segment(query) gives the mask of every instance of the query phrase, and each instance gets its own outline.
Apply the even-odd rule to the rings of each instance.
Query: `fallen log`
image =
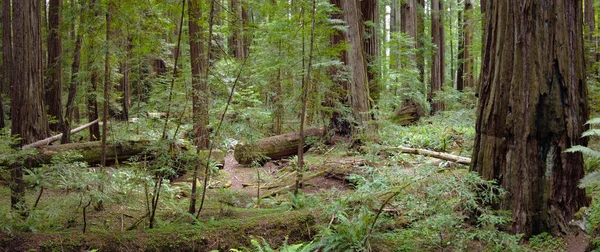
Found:
[[[27,145],[23,146],[22,149],[30,149],[36,147],[47,145],[60,139],[62,139],[61,138],[63,134],[61,132],[60,134],[43,139]],[[97,119],[91,122],[80,126],[70,131],[70,134],[74,134],[89,127],[94,124],[98,123],[99,119]]]
[[[294,133],[291,133],[273,136],[262,139],[254,143],[239,143],[235,146],[234,157],[239,164],[250,164],[254,161],[260,162],[264,162],[269,159],[277,159],[293,155],[298,153],[298,146],[300,139],[299,131]],[[305,141],[305,146],[304,151],[306,151],[310,148],[311,140],[308,138],[312,138],[316,137],[319,138],[324,135],[324,128],[312,128],[304,131]]]
[[[459,156],[441,152],[432,151],[424,149],[420,149],[404,147],[399,146],[397,147],[393,147],[384,149],[384,151],[391,151],[403,153],[408,154],[420,155],[432,157],[461,164],[467,165],[471,165],[471,158]]]
[[[100,141],[92,141],[94,142],[76,143],[72,143],[57,145],[38,146],[38,153],[27,157],[27,162],[25,162],[27,167],[36,167],[45,164],[51,163],[52,157],[60,153],[70,151],[74,151],[81,154],[81,158],[73,161],[84,161],[90,164],[96,164],[100,163],[102,146]],[[106,159],[108,162],[121,161],[127,161],[130,157],[143,154],[147,149],[150,142],[149,140],[139,140],[137,141],[126,141],[107,145],[106,152]],[[224,155],[222,151],[212,151],[212,159],[221,164],[224,164]],[[0,160],[0,166],[8,166],[5,160]],[[201,156],[204,152],[204,156],[208,155],[208,150],[201,150]]]
[[[260,196],[260,198],[266,198],[274,196],[288,191],[295,187],[295,180],[293,184],[284,185],[280,188],[272,191]],[[310,180],[322,176],[326,174],[326,171],[322,170],[304,177],[300,182],[300,184],[303,184]]]
[[[406,126],[418,121],[421,117],[425,116],[425,111],[421,105],[413,101],[405,100],[401,108],[395,112],[394,116],[392,116],[391,120],[402,126]]]

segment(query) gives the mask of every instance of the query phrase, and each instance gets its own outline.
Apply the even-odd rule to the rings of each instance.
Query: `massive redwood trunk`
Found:
[[[363,38],[362,21],[358,1],[353,0],[351,1],[342,1],[342,6],[344,19],[348,27],[345,38],[350,46],[346,53],[347,62],[352,76],[348,90],[349,94],[350,104],[356,121],[360,124],[369,120],[368,109],[369,111],[369,82],[367,72],[367,62],[363,45]]]
[[[47,62],[45,102],[48,108],[48,114],[56,119],[56,122],[50,124],[50,129],[53,131],[61,131],[63,126],[62,95],[62,40],[60,34],[60,28],[62,21],[62,16],[61,12],[62,6],[62,0],[49,0],[48,19],[48,33],[47,46],[48,58]]]
[[[482,72],[479,85],[480,100],[478,108],[472,170],[477,171],[483,178],[496,180],[508,192],[497,206],[501,209],[510,210],[514,219],[511,230],[528,236],[542,232],[567,232],[567,224],[580,207],[586,205],[585,191],[576,186],[584,174],[582,153],[565,153],[566,149],[574,145],[587,145],[587,140],[581,137],[588,114],[581,1],[551,0],[543,3],[536,1],[508,0],[504,1],[485,1],[485,27]]]
[[[374,101],[377,101],[380,95],[381,89],[379,82],[379,68],[378,59],[381,54],[380,52],[379,29],[379,4],[377,0],[360,0],[362,19],[364,26],[363,32],[364,42],[364,46],[368,69],[367,73],[370,96]]]
[[[13,2],[13,14],[14,58],[12,66],[12,102],[11,111],[12,123],[11,134],[22,138],[18,146],[29,143],[49,136],[48,122],[44,105],[44,87],[42,79],[42,65],[40,0],[18,0]],[[12,166],[11,196],[11,208],[25,210],[24,199],[25,186],[21,165]]]

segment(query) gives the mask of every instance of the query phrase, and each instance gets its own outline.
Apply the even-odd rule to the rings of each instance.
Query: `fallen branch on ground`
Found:
[[[29,149],[46,145],[48,145],[53,142],[58,140],[61,139],[61,138],[63,134],[61,132],[60,134],[43,139],[27,145],[23,146],[22,149]],[[70,131],[70,134],[74,134],[89,127],[94,124],[98,123],[99,119],[97,119],[91,122],[80,126]]]
[[[432,157],[461,164],[467,165],[471,165],[471,158],[454,155],[442,152],[430,151],[431,150],[412,148],[399,146],[397,147],[385,148],[384,151],[397,152],[408,154],[420,155]]]

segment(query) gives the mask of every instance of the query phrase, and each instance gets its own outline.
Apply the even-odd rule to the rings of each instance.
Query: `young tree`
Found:
[[[424,45],[423,43],[425,35],[425,21],[424,17],[425,15],[424,11],[425,1],[423,0],[417,0],[417,35],[416,42],[417,50],[416,56],[417,64],[417,68],[419,71],[419,80],[424,83],[425,81],[425,55],[422,49]]]
[[[42,65],[40,0],[17,0],[12,2],[13,12],[13,20],[12,33],[14,37],[14,58],[11,69],[13,75],[12,82],[12,96],[11,113],[12,121],[11,134],[21,138],[19,146],[44,138],[49,135],[47,118],[44,106],[44,86],[42,80]],[[22,166],[17,165],[12,168],[11,203],[12,208],[25,210],[24,200],[25,184],[23,180]]]
[[[444,110],[444,105],[442,101],[435,101],[435,92],[441,91],[445,80],[445,52],[444,29],[442,17],[441,13],[443,9],[443,0],[431,0],[431,30],[433,42],[435,46],[434,52],[432,56],[431,75],[431,86],[429,90],[428,100],[431,102],[431,112],[433,113]]]
[[[483,178],[496,180],[508,193],[496,207],[512,211],[513,222],[510,228],[514,232],[528,236],[542,232],[565,232],[573,214],[586,204],[585,191],[577,186],[584,174],[582,153],[565,152],[570,146],[587,144],[586,138],[581,138],[589,114],[587,100],[581,1],[550,0],[543,6],[534,1],[508,0],[504,1],[485,1],[485,28],[483,50],[483,63],[479,89],[480,98],[477,116],[475,142],[471,169],[478,172]]]
[[[457,90],[462,90],[466,87],[474,87],[473,64],[473,60],[471,54],[469,50],[471,43],[473,30],[470,18],[472,15],[472,11],[473,7],[470,0],[464,0],[464,8],[462,12],[462,16],[459,12],[459,24],[461,28],[461,32],[459,34],[461,35],[459,44],[458,65],[456,80],[456,86]]]
[[[62,21],[62,0],[49,0],[48,19],[48,30],[47,49],[48,57],[47,57],[45,102],[48,107],[48,114],[56,119],[56,123],[50,123],[50,129],[53,131],[61,131],[63,126],[62,93],[62,41],[60,33],[60,28]]]

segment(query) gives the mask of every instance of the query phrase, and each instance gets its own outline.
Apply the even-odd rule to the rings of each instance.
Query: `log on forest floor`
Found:
[[[36,147],[47,145],[58,140],[62,137],[63,133],[60,133],[60,134],[40,140],[30,144],[23,146],[22,149],[30,149]],[[90,127],[90,126],[99,122],[99,119],[96,119],[96,120],[78,127],[70,131],[70,134],[74,134],[80,131]]]
[[[102,146],[100,141],[92,141],[94,142],[76,143],[71,143],[67,144],[42,146],[37,148],[39,153],[29,157],[26,166],[33,167],[51,163],[53,156],[69,151],[74,151],[79,153],[83,156],[79,161],[84,161],[90,164],[96,164],[101,162],[101,152]],[[147,149],[148,145],[152,143],[148,140],[139,140],[137,141],[126,141],[107,145],[106,152],[106,159],[108,162],[121,161],[127,161],[130,157],[143,154]],[[221,164],[224,164],[224,154],[220,151],[213,150],[212,159]],[[0,165],[9,166],[4,161],[0,161]],[[200,151],[202,152],[206,152],[206,156],[208,151]]]
[[[413,123],[418,121],[421,117],[425,116],[425,111],[421,105],[413,101],[405,100],[401,108],[395,112],[394,116],[392,116],[391,120],[402,126],[406,126]]]
[[[262,139],[254,143],[238,143],[235,147],[234,158],[241,164],[250,164],[254,161],[263,162],[269,159],[276,159],[297,154],[298,152],[298,146],[300,139],[299,131],[294,133],[291,133],[273,136]],[[319,138],[324,135],[325,129],[323,128],[312,128],[304,131],[305,141],[305,146],[304,151],[307,151],[313,141],[309,138]]]
[[[466,165],[471,165],[471,158],[454,155],[442,152],[430,151],[431,150],[411,148],[398,146],[399,147],[392,147],[383,149],[383,151],[392,152],[396,152],[408,154],[420,155],[432,157],[461,164]]]

